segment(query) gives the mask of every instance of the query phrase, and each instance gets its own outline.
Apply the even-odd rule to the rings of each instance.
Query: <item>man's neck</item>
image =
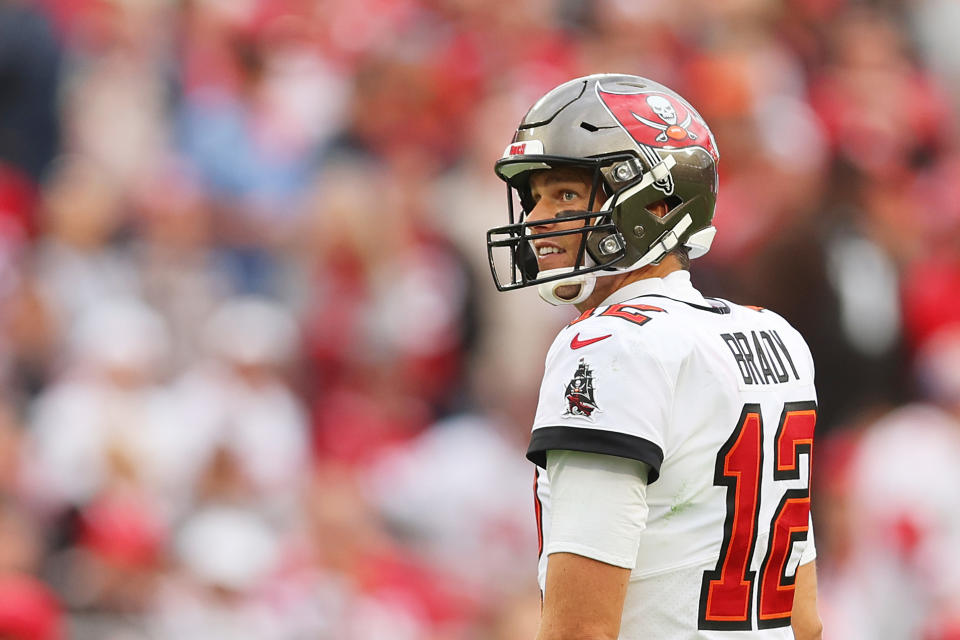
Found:
[[[581,312],[597,306],[614,292],[627,285],[640,280],[654,278],[663,278],[671,273],[683,269],[680,260],[674,254],[668,254],[659,263],[645,266],[635,271],[609,276],[598,277],[596,286],[593,292],[585,301],[574,306]]]

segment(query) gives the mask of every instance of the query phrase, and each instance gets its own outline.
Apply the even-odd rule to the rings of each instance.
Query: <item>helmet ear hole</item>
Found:
[[[659,218],[663,218],[678,207],[683,204],[683,200],[679,197],[675,195],[670,195],[661,200],[659,200],[650,204],[645,207],[646,210]]]

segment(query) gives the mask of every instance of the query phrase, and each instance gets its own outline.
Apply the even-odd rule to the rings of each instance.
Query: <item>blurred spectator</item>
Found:
[[[137,296],[139,285],[131,255],[113,243],[123,225],[122,193],[109,174],[95,162],[78,156],[64,156],[57,161],[44,187],[43,202],[43,237],[36,247],[32,257],[40,289],[51,305],[56,319],[67,330],[86,312],[102,300],[123,296]]]
[[[59,124],[57,117],[55,96],[58,88],[61,48],[55,37],[48,18],[42,10],[27,3],[5,2],[0,5],[0,86],[4,87],[0,95],[0,169],[19,171],[35,185],[58,150]]]
[[[22,483],[24,428],[13,402],[0,397],[0,496],[7,497],[12,500],[21,496],[23,489]]]
[[[308,468],[309,443],[306,410],[288,386],[284,377],[298,346],[297,328],[290,314],[276,303],[258,298],[229,299],[213,315],[205,327],[204,338],[208,356],[185,373],[177,383],[177,398],[190,429],[189,449],[195,461],[196,499],[229,500],[233,496],[256,505],[288,508]]]
[[[960,481],[955,460],[960,453],[960,333],[954,330],[931,337],[918,358],[918,377],[931,403],[916,403],[894,410],[870,426],[858,441],[847,479],[846,511],[833,511],[829,532],[841,532],[852,539],[838,541],[848,553],[831,555],[834,561],[824,572],[822,598],[827,604],[823,620],[831,638],[947,638],[946,629],[960,620],[960,553],[960,511],[956,507],[955,488]],[[890,460],[910,472],[890,474]]]
[[[81,640],[109,637],[144,638],[143,631],[153,609],[158,582],[165,565],[165,546],[167,542],[167,532],[162,509],[150,495],[133,487],[114,487],[105,491],[81,511],[69,536],[70,544],[51,558],[47,572],[72,612],[71,637]]]
[[[512,596],[505,598],[501,601],[501,608],[496,612],[487,635],[492,640],[511,640],[517,638],[535,637],[539,624],[540,599],[534,590],[519,589]]]
[[[279,256],[274,253],[281,242],[288,239],[296,227],[297,198],[310,181],[313,158],[325,141],[336,132],[332,124],[339,121],[346,92],[343,80],[289,22],[279,21],[272,25],[258,25],[254,2],[243,7],[214,2],[200,2],[187,4],[182,16],[184,43],[182,79],[184,94],[176,112],[178,146],[197,169],[205,187],[222,206],[217,209],[217,231],[238,292],[268,294],[278,291]]]
[[[638,4],[619,0],[601,0],[600,2],[578,3],[587,15],[571,20],[571,28],[583,28],[585,22],[589,27],[583,35],[582,69],[604,69],[614,72],[618,70],[635,68],[638,60],[643,60],[644,76],[657,80],[679,76],[679,54],[683,47],[682,38],[686,29],[696,27],[682,16],[687,11],[676,3],[659,1]],[[539,89],[548,89],[555,85],[548,85]],[[556,78],[561,82],[568,78]]]
[[[503,599],[516,593],[515,585],[530,581],[529,567],[517,565],[515,559],[524,556],[535,557],[536,538],[529,525],[532,517],[529,490],[530,468],[514,454],[521,443],[518,439],[504,437],[504,427],[479,417],[463,416],[438,422],[408,444],[387,453],[372,467],[369,481],[375,503],[393,528],[401,533],[405,541],[441,571],[447,572],[478,605],[490,608]],[[465,451],[471,452],[466,459],[459,453]]]
[[[195,512],[179,530],[175,544],[178,567],[177,573],[169,579],[160,593],[156,618],[152,626],[157,637],[172,638],[205,637],[229,638],[238,640],[288,638],[283,619],[270,611],[269,602],[258,587],[265,581],[276,562],[278,554],[276,534],[250,511],[221,507],[212,507]]]
[[[213,242],[214,228],[212,203],[195,176],[179,159],[171,158],[153,168],[133,186],[131,197],[135,210],[135,227],[138,237],[132,244],[131,251],[136,257],[143,296],[164,318],[172,334],[170,360],[175,370],[182,370],[204,356],[203,332],[197,330],[232,293],[232,283],[226,265],[219,259]]]
[[[318,453],[346,460],[369,460],[381,446],[409,437],[427,426],[431,418],[453,408],[460,392],[467,351],[473,338],[472,282],[448,240],[427,225],[424,190],[415,156],[400,165],[382,166],[363,161],[341,161],[320,184],[311,203],[306,267],[311,289],[305,321],[307,343],[316,378],[311,388]]]
[[[64,614],[57,597],[49,586],[40,581],[39,575],[44,558],[44,547],[38,524],[29,513],[15,502],[12,494],[7,494],[0,501],[0,636],[23,640],[61,640],[66,638]]]
[[[0,580],[0,634],[12,640],[60,640],[66,637],[63,613],[54,595],[46,585],[34,578],[23,576],[2,576]]]
[[[183,437],[186,428],[169,392],[158,384],[168,343],[168,334],[156,312],[133,300],[105,301],[82,315],[70,338],[71,362],[58,381],[39,396],[30,422],[28,472],[32,489],[54,509],[85,505],[114,484],[145,488],[172,508],[179,496]]]
[[[954,155],[920,175],[912,185],[911,197],[922,203],[921,215],[923,236],[904,271],[902,286],[902,298],[905,337],[912,348],[917,348],[939,331],[960,323],[960,301],[955,293],[960,285],[960,198],[957,193],[960,174],[960,156]]]
[[[44,547],[37,523],[28,512],[15,502],[12,495],[5,496],[0,503],[0,570],[0,575],[21,574],[39,574],[43,560]]]
[[[343,466],[332,464],[319,469],[304,498],[305,527],[298,545],[292,545],[285,572],[287,577],[286,604],[306,622],[312,618],[319,637],[352,640],[408,639],[462,637],[467,633],[466,624],[472,621],[472,603],[459,582],[419,561],[417,555],[396,540],[364,493],[359,483]]]
[[[77,18],[65,35],[71,45],[65,63],[67,77],[61,88],[61,97],[64,152],[81,156],[96,163],[116,185],[125,186],[138,177],[170,144],[170,121],[168,113],[170,62],[164,51],[172,39],[168,10],[157,0],[142,0],[138,2],[86,2],[85,11],[76,12]]]
[[[912,25],[916,31],[919,48],[931,70],[938,73],[946,86],[951,92],[954,107],[960,104],[960,55],[958,55],[958,43],[949,28],[960,19],[960,7],[948,0],[923,0],[916,3],[915,10],[911,13]]]
[[[3,300],[0,310],[0,379],[19,405],[35,398],[53,379],[62,346],[60,338],[62,329],[47,298],[41,291],[36,279],[25,270],[18,274],[16,285]]]

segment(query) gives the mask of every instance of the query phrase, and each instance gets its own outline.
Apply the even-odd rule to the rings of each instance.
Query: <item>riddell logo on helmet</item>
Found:
[[[617,120],[638,143],[657,148],[683,148],[695,146],[702,147],[717,161],[718,156],[714,139],[706,124],[692,107],[675,97],[662,92],[633,93],[629,94],[613,93],[602,90],[598,85],[597,92],[601,100]]]

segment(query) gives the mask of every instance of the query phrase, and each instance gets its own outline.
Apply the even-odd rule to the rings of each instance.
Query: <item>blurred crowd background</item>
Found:
[[[506,221],[505,190],[491,171],[524,111],[544,91],[574,76],[603,71],[634,73],[663,82],[686,96],[712,126],[722,156],[714,250],[693,265],[694,281],[706,294],[776,309],[808,337],[817,363],[821,410],[814,487],[822,608],[828,640],[960,639],[960,136],[960,4],[952,0],[510,0],[0,0],[0,637],[16,639],[509,640],[533,637],[539,610],[531,466],[523,458],[546,348],[572,311],[543,305],[532,290],[497,295],[487,273],[484,231]]]

